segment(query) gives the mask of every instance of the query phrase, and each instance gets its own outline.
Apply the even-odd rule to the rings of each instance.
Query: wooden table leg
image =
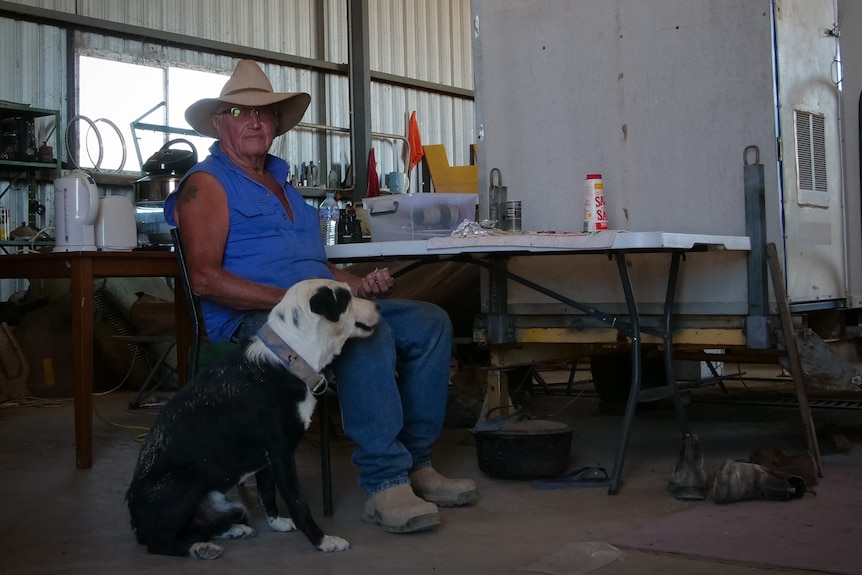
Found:
[[[74,258],[71,264],[71,271],[72,359],[75,378],[74,401],[76,465],[79,469],[90,469],[93,464],[93,379],[94,375],[93,362],[94,312],[93,261],[88,258]]]

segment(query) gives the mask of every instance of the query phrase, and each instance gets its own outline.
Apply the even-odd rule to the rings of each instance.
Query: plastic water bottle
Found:
[[[327,192],[326,199],[319,205],[319,217],[321,234],[324,245],[329,246],[337,244],[339,215],[339,207],[334,197],[334,192]]]

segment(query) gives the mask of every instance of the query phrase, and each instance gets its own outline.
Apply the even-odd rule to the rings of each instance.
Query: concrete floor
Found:
[[[530,567],[575,543],[611,541],[614,537],[702,503],[674,500],[665,487],[679,448],[679,431],[671,410],[648,410],[637,414],[619,495],[609,496],[603,488],[544,490],[534,489],[529,481],[492,480],[478,469],[472,434],[466,429],[446,429],[435,449],[436,468],[449,475],[475,477],[482,494],[476,506],[441,510],[443,523],[437,531],[407,535],[390,535],[360,520],[362,501],[350,460],[350,446],[346,439],[337,440],[333,450],[335,481],[335,515],[322,516],[317,436],[312,429],[298,455],[301,479],[317,519],[326,532],[346,538],[353,547],[344,553],[326,554],[316,551],[300,533],[271,533],[256,505],[250,505],[258,536],[252,540],[224,542],[225,554],[216,563],[149,555],[134,539],[123,499],[140,445],[138,439],[153,418],[152,410],[128,411],[134,392],[118,392],[95,399],[95,464],[91,470],[75,470],[72,405],[69,401],[0,406],[0,571],[6,575],[40,573],[248,573],[347,573],[471,574],[536,573]],[[720,404],[700,400],[716,392],[698,390],[687,410],[693,427],[705,441],[706,470],[714,470],[724,458],[744,459],[755,447],[776,446],[792,452],[806,448],[797,409]],[[619,436],[620,415],[602,415],[592,389],[585,385],[579,397],[534,394],[530,414],[564,421],[574,428],[572,466],[599,465],[611,470]],[[766,568],[624,549],[618,559],[596,571],[602,575],[678,573],[711,575],[804,573],[800,571]],[[814,410],[818,428],[830,422],[852,432],[862,421],[856,411]],[[587,573],[591,570],[588,562],[559,569],[552,573]],[[821,438],[824,457],[860,457],[858,445],[848,454],[834,454]]]

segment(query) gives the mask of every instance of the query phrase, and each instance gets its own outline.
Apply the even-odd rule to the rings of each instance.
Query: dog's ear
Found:
[[[323,316],[328,320],[332,322],[337,322],[341,316],[348,307],[352,297],[351,293],[346,289],[342,287],[337,287],[333,290],[325,286],[320,286],[311,298],[310,303],[310,308],[312,312]]]

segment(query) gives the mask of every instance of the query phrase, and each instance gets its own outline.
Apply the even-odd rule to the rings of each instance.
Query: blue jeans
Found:
[[[452,346],[452,325],[445,311],[433,304],[413,300],[377,299],[382,318],[371,338],[350,339],[333,363],[345,434],[356,444],[352,459],[359,472],[358,482],[368,496],[399,484],[408,483],[407,472],[431,465],[431,446],[441,432],[445,415]],[[246,317],[236,335],[242,340],[252,336],[267,318],[264,314],[253,314]]]

